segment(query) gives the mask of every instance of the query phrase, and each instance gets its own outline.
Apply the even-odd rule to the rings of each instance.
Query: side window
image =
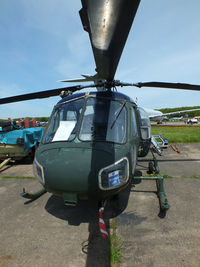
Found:
[[[144,140],[150,139],[151,138],[151,134],[150,127],[151,129],[150,121],[149,117],[146,111],[143,109],[139,107],[138,106],[138,111],[140,119],[140,124],[141,134],[141,138]]]
[[[131,107],[131,130],[132,136],[135,136],[137,134],[137,130],[136,117],[135,112],[136,112],[134,108],[135,107]]]

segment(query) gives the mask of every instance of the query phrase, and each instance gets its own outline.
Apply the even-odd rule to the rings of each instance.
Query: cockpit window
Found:
[[[79,135],[79,139],[83,141],[103,141],[119,143],[126,143],[126,111],[125,104],[118,101],[114,101],[103,98],[89,98],[86,104],[86,108],[84,113],[80,131]]]
[[[148,114],[143,108],[139,107],[138,106],[138,110],[141,120],[141,125],[144,126],[150,126],[150,122]]]
[[[150,124],[150,120],[148,115],[146,111],[143,109],[139,107],[138,106],[138,110],[140,121],[140,126],[141,136],[143,140],[146,140],[151,138]]]
[[[70,141],[74,139],[76,135],[77,131],[77,128],[84,102],[84,98],[80,98],[82,99],[75,100],[68,102],[62,104],[56,107],[50,119],[50,121],[43,138],[42,143],[46,143],[58,141]]]

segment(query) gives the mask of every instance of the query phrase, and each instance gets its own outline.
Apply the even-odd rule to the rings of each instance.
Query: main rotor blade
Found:
[[[100,79],[105,80],[112,81],[114,77],[121,55],[129,33],[130,29],[138,7],[141,0],[82,0],[82,5],[83,7],[80,11],[80,15],[84,29],[89,33],[91,43],[96,64],[96,70],[98,75]]]
[[[200,89],[200,85],[196,85],[183,83],[178,83],[162,82],[139,82],[141,83],[133,84],[132,85],[140,88],[143,87],[157,87],[161,88],[176,89],[191,90],[195,90],[199,91]]]
[[[10,97],[2,98],[0,100],[0,104],[4,104],[16,102],[28,100],[38,99],[51,97],[56,96],[58,96],[62,91],[66,91],[73,92],[86,88],[91,87],[95,87],[97,86],[93,84],[89,84],[91,85],[83,86],[77,85],[79,86],[66,87],[54,89],[43,91],[32,93],[24,94]]]

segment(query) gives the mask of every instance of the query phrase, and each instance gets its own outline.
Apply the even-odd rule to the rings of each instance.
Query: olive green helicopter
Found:
[[[42,185],[42,189],[34,194],[30,194],[24,191],[23,196],[27,198],[36,198],[47,191],[62,197],[66,205],[76,205],[79,200],[88,199],[104,200],[116,195],[131,183],[134,176],[138,159],[146,156],[150,149],[151,139],[150,121],[148,115],[130,97],[116,91],[116,87],[130,86],[141,87],[155,87],[177,89],[200,90],[200,86],[180,83],[156,82],[124,83],[114,79],[116,70],[133,21],[141,0],[82,0],[82,7],[80,15],[84,30],[88,32],[96,64],[96,74],[92,76],[83,75],[83,79],[70,80],[70,82],[88,82],[92,84],[71,86],[4,98],[0,99],[0,104],[50,97],[60,95],[62,99],[55,105],[41,142],[35,154],[34,165],[35,174]],[[85,93],[77,91],[87,88],[94,88],[98,90]],[[165,203],[164,208],[168,209],[169,205]]]

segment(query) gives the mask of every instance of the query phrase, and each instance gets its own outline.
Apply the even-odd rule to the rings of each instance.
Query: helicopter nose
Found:
[[[113,154],[101,149],[87,148],[71,148],[62,147],[58,148],[48,149],[41,151],[37,151],[36,155],[36,159],[39,164],[43,167],[44,183],[45,187],[48,191],[58,195],[62,195],[64,199],[67,203],[67,198],[72,199],[75,203],[77,198],[88,198],[89,195],[96,195],[98,188],[98,173],[100,169],[108,165],[113,162],[112,155]]]

